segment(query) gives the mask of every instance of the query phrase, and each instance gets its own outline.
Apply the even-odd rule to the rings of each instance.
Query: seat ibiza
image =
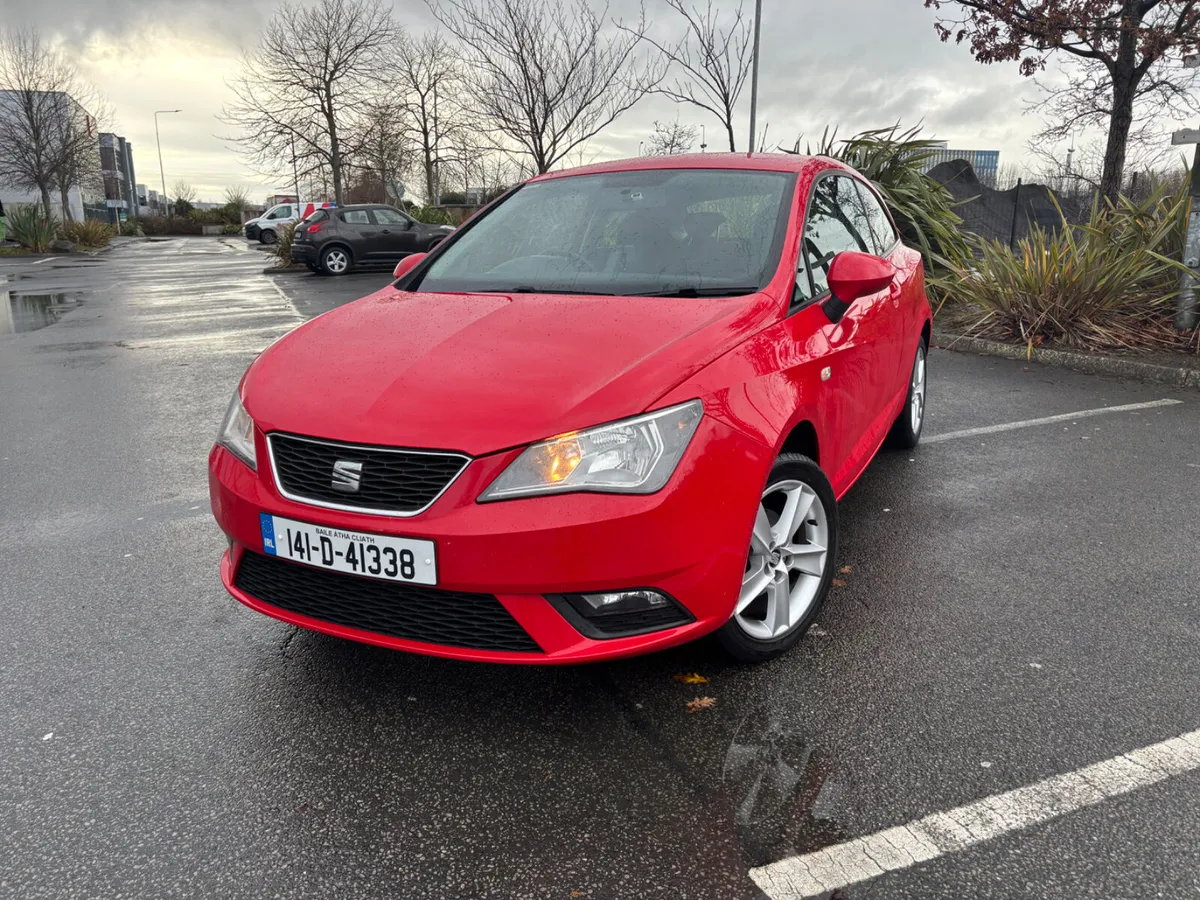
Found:
[[[932,324],[919,253],[905,246],[876,191],[855,172],[827,158],[753,154],[643,158],[542,175],[506,194],[429,253],[399,263],[394,284],[298,327],[256,358],[235,392],[209,460],[212,509],[229,542],[220,571],[229,593],[252,609],[304,628],[401,650],[497,663],[570,663],[639,654],[714,634],[727,651],[745,662],[772,658],[798,642],[820,611],[836,569],[838,504],[885,441],[912,448],[920,437],[925,410],[925,362]]]

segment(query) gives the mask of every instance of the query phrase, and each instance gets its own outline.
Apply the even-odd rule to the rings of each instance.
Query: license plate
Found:
[[[322,568],[377,579],[431,585],[437,584],[435,543],[431,541],[369,534],[304,523],[263,513],[260,517],[264,553]]]

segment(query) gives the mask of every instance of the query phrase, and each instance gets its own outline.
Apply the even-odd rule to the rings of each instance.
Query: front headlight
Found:
[[[244,408],[239,395],[239,391],[235,391],[217,436],[217,443],[223,446],[253,469],[256,469],[256,456],[254,436],[254,424]]]
[[[694,401],[622,421],[560,436],[531,446],[512,462],[482,495],[481,502],[515,497],[576,491],[586,491],[649,494],[660,490],[672,475],[697,428],[703,413],[701,400]]]

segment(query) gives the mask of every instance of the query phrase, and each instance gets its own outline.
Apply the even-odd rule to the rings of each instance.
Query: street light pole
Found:
[[[762,7],[762,0],[756,0],[755,6],[754,35],[752,61],[752,78],[750,112],[750,130],[748,151],[753,153],[755,148],[756,134],[756,112],[758,93],[758,79],[761,17]]]
[[[160,176],[162,187],[162,201],[165,208],[167,203],[167,194],[165,184],[165,175],[163,165],[161,149],[161,141],[159,135],[158,114],[177,113],[182,111],[179,109],[163,110],[155,111],[154,116],[156,136],[156,141],[160,166]]]

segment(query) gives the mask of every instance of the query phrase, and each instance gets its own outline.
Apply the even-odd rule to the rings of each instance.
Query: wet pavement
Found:
[[[207,509],[205,457],[233,387],[256,352],[303,320],[387,284],[388,274],[263,276],[264,259],[236,238],[132,242],[91,260],[0,261],[0,398],[0,897],[757,898],[750,868],[914,820],[1200,728],[1200,394],[940,351],[932,354],[929,436],[1083,410],[1172,398],[1184,403],[957,439],[880,457],[842,503],[842,574],[816,629],[787,657],[754,669],[730,665],[706,642],[631,661],[568,669],[479,666],[404,655],[297,630],[244,609],[222,591],[216,567],[224,542]],[[1200,889],[1200,776],[1193,772],[1063,818],[839,891],[838,898],[1194,897]],[[688,700],[711,695],[714,707],[689,714]],[[692,671],[710,680],[694,687],[672,677]]]

